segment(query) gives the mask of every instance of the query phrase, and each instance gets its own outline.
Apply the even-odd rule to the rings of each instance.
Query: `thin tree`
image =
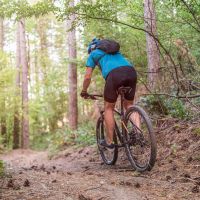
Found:
[[[28,65],[26,51],[26,46],[25,27],[25,21],[26,20],[22,19],[20,21],[20,53],[22,69],[22,148],[29,148],[29,121],[28,104]]]
[[[6,134],[7,130],[6,123],[6,118],[5,114],[6,116],[5,108],[6,104],[4,96],[2,99],[2,103],[1,108],[3,111],[3,113],[1,117],[1,133],[3,138],[3,142],[5,146],[7,141],[6,138]],[[3,18],[0,18],[0,49],[3,53],[4,49],[4,22]]]
[[[74,130],[75,129],[77,129],[78,114],[77,97],[77,64],[75,63],[76,57],[77,59],[76,44],[76,32],[74,28],[73,27],[73,23],[75,20],[75,16],[76,15],[72,14],[67,22],[67,29],[69,30],[67,38],[68,52],[69,63],[68,68],[68,74],[69,94],[69,127]],[[69,4],[70,8],[74,6],[74,1],[72,0]]]
[[[3,50],[4,46],[4,29],[3,18],[0,18],[0,50],[4,51]]]
[[[148,67],[148,85],[151,90],[152,90],[156,89],[159,78],[159,74],[160,62],[160,55],[158,43],[155,39],[157,36],[156,17],[155,10],[153,2],[153,0],[144,0],[144,17],[146,33],[146,47],[147,51]],[[154,37],[151,36],[153,35]]]
[[[21,60],[21,56],[20,49],[21,51],[20,44],[20,22],[18,22],[17,25],[17,34],[16,41],[17,39],[16,46],[16,100],[15,105],[14,120],[13,137],[13,149],[15,149],[19,148],[20,143],[19,138],[20,140],[19,134],[20,136],[20,120],[18,103],[18,99],[20,95],[20,76]]]

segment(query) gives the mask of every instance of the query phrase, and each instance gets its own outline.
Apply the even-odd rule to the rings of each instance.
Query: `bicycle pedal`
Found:
[[[112,152],[113,153],[115,149],[116,148],[111,149],[104,147],[100,147],[100,150],[103,151],[108,152]]]

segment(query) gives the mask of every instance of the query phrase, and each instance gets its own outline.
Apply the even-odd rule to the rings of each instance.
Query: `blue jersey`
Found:
[[[103,51],[99,49],[96,49],[91,52],[88,58],[86,63],[86,67],[96,68],[95,67],[99,62],[100,68],[101,66],[102,75],[104,78],[105,80],[110,71],[111,72],[114,69],[124,66],[134,67],[133,66],[130,62],[129,64],[128,60],[119,52],[118,52],[115,54],[107,54]]]

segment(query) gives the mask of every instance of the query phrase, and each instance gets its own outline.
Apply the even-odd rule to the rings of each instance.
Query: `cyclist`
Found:
[[[133,103],[135,92],[137,79],[137,75],[135,70],[132,64],[118,51],[112,54],[108,53],[97,47],[104,40],[93,39],[91,43],[89,44],[88,49],[88,53],[89,55],[86,64],[86,70],[84,78],[82,91],[80,95],[84,98],[87,98],[88,94],[87,91],[91,81],[92,73],[96,65],[100,67],[102,75],[105,80],[104,95],[104,115],[106,130],[106,139],[101,141],[100,140],[100,145],[111,149],[114,148],[113,139],[113,134],[115,125],[114,116],[114,110],[118,95],[117,92],[118,88],[122,86],[128,86],[132,88],[132,89],[129,93],[125,94],[124,107],[126,109],[132,105]]]

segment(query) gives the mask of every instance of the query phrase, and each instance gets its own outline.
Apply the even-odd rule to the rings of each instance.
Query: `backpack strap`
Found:
[[[107,53],[103,54],[103,55],[99,57],[97,61],[94,60],[95,63],[98,67],[99,65],[99,67],[101,71],[101,67],[99,63],[99,62],[106,54]]]

